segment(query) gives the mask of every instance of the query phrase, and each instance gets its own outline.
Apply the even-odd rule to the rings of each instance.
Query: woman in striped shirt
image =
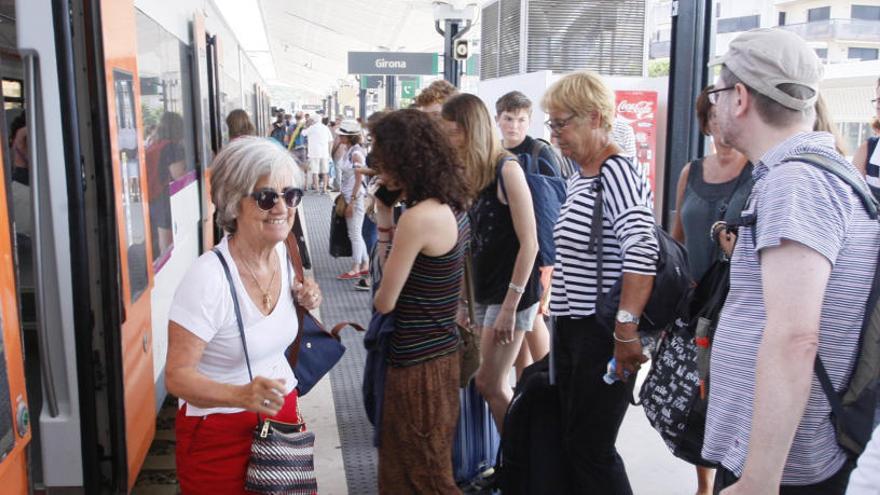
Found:
[[[557,360],[557,381],[562,402],[564,457],[569,463],[573,493],[632,494],[623,462],[615,448],[617,433],[626,411],[634,380],[626,380],[645,360],[637,332],[638,319],[650,295],[656,268],[658,245],[653,232],[652,195],[646,179],[629,160],[620,156],[621,150],[610,137],[614,113],[613,94],[599,76],[587,71],[566,75],[548,90],[541,103],[550,118],[547,123],[564,155],[579,164],[581,170],[569,178],[567,195],[554,231],[556,254],[551,293],[551,312],[556,318],[554,349]],[[608,331],[596,322],[595,313],[597,297],[611,287],[619,277],[623,277],[622,292],[614,331]],[[594,205],[599,186],[602,190],[602,253],[589,248]],[[602,380],[611,357],[617,360],[616,372],[622,380],[609,385]],[[602,256],[602,287],[598,287],[597,257]]]
[[[407,206],[395,227],[392,206],[376,197],[376,213],[379,236],[377,250],[382,279],[374,300],[375,309],[383,313],[395,312],[395,329],[391,336],[387,360],[379,455],[379,493],[395,494],[406,493],[458,493],[452,472],[452,442],[459,414],[459,337],[455,322],[463,275],[464,257],[469,239],[469,221],[465,210],[468,199],[463,168],[435,120],[427,114],[416,110],[401,110],[382,117],[370,128],[374,145],[369,159],[378,172],[384,187],[398,195]]]

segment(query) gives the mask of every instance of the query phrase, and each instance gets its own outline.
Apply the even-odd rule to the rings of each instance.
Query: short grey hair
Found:
[[[241,199],[251,193],[259,180],[264,177],[272,178],[283,173],[289,173],[294,179],[296,187],[302,187],[303,179],[292,155],[275,141],[268,138],[249,136],[242,136],[228,143],[214,159],[211,168],[211,198],[217,210],[217,223],[228,233],[233,234],[237,229],[237,219]]]

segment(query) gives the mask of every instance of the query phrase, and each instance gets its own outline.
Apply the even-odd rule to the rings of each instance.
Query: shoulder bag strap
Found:
[[[212,250],[219,260],[223,268],[229,287],[232,300],[238,328],[244,351],[249,377],[253,381],[253,376],[247,348],[246,337],[244,331],[239,302],[234,286],[233,280],[231,274],[228,264],[221,252],[217,248],[213,248]]]
[[[602,170],[603,164],[600,168],[597,180],[593,185],[596,195],[594,202],[591,224],[590,235],[587,251],[596,255],[597,275],[597,291],[600,295],[604,293],[603,280],[603,235],[604,203],[603,196],[604,188],[602,184]]]
[[[232,300],[238,328],[243,347],[249,378],[253,382],[253,377],[246,340],[239,302],[234,286],[233,280],[231,274],[228,264],[221,252],[215,246],[212,250],[219,260],[223,268],[229,287]],[[258,424],[262,422],[261,414],[257,413]]]
[[[297,242],[292,232],[290,232],[284,242],[286,246],[289,261],[288,266],[288,276],[290,279],[290,266],[292,263],[295,277],[290,284],[291,297],[297,313],[298,327],[297,335],[292,345],[292,352],[289,361],[292,367],[296,365],[298,358],[303,331],[304,318],[306,310],[298,303],[294,289],[294,282],[303,283],[304,277],[302,262]]]

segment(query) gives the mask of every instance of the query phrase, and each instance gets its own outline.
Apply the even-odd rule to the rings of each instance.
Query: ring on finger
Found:
[[[269,407],[271,403],[269,399],[264,399],[262,403],[263,406],[265,407]]]

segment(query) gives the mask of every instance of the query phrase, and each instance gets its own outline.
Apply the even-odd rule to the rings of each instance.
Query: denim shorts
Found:
[[[494,323],[501,309],[501,304],[484,305],[486,304],[474,303],[474,313],[477,325],[486,328],[491,327]],[[531,331],[533,328],[534,322],[540,306],[539,301],[525,309],[516,312],[514,330]]]

